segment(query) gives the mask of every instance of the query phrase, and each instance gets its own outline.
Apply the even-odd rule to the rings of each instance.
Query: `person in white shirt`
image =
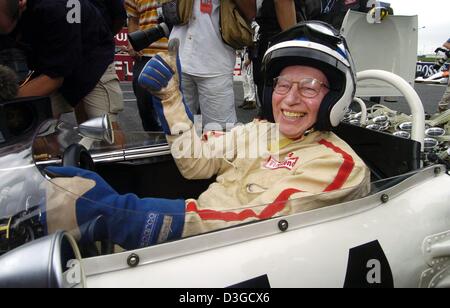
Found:
[[[222,38],[219,25],[220,11],[220,0],[195,0],[191,19],[187,25],[175,26],[171,32],[170,39],[177,38],[180,42],[180,58],[183,69],[182,86],[186,102],[193,114],[201,113],[203,126],[213,123],[218,124],[225,129],[227,124],[234,125],[237,121],[233,83],[233,75],[236,59],[235,49],[225,44]],[[244,16],[250,20],[256,12],[255,0],[235,1]],[[246,5],[251,8],[253,3],[254,10],[249,13],[241,7]],[[211,128],[218,129],[217,124]]]

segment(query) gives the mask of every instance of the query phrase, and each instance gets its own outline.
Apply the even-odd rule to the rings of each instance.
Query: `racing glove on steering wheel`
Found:
[[[169,42],[169,53],[159,53],[149,61],[144,67],[138,79],[138,83],[144,88],[151,92],[154,97],[153,101],[154,107],[157,113],[164,131],[168,135],[177,135],[190,129],[193,125],[193,118],[192,114],[184,100],[181,84],[181,66],[178,54],[179,41],[174,39]]]
[[[97,174],[93,172],[73,167],[49,167],[45,170],[54,175],[61,176],[52,179],[47,192],[46,224],[49,234],[61,229],[71,232],[81,243],[88,243],[90,239],[86,231],[91,222],[102,216],[105,226],[105,231],[97,235],[95,240],[109,240],[128,250],[140,248],[166,241],[181,238],[184,225],[185,211],[185,200],[172,200],[149,198],[139,198],[133,194],[120,195],[112,188]]]

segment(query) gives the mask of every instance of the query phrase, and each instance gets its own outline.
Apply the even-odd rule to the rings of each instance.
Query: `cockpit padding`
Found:
[[[421,168],[421,146],[419,142],[394,136],[386,133],[375,131],[352,125],[343,123],[333,130],[340,138],[347,142],[364,161],[370,169],[372,174],[372,180],[379,180],[398,176]]]

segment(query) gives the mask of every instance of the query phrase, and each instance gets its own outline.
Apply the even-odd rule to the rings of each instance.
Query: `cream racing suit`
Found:
[[[209,132],[201,138],[196,134],[193,124],[187,116],[182,102],[176,102],[164,108],[166,124],[180,135],[167,135],[176,164],[183,175],[190,179],[207,179],[217,175],[216,181],[196,200],[167,200],[156,198],[139,198],[134,194],[119,195],[98,175],[90,171],[69,167],[47,167],[49,172],[63,176],[52,180],[53,185],[48,186],[46,220],[49,234],[63,228],[73,233],[81,243],[89,243],[106,238],[126,249],[134,249],[248,222],[301,212],[362,197],[369,192],[369,172],[362,161],[348,145],[331,132],[310,132],[298,140],[290,140],[279,135],[277,124],[257,121],[233,129],[227,133]],[[95,218],[104,217],[104,228]]]
[[[298,140],[293,141],[279,136],[276,124],[258,121],[243,126],[239,126],[227,133],[209,132],[200,139],[192,128],[178,136],[168,136],[175,162],[183,176],[189,179],[207,179],[217,175],[216,181],[196,200],[186,200],[186,217],[183,236],[188,236],[247,222],[300,212],[362,197],[369,193],[370,173],[363,162],[346,143],[330,132],[312,132]],[[170,111],[166,116],[171,117]]]

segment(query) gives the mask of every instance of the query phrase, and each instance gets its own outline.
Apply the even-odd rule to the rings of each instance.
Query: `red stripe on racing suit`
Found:
[[[188,212],[194,212],[198,214],[202,220],[220,220],[229,222],[232,221],[243,221],[249,218],[267,219],[272,217],[284,209],[286,203],[292,195],[302,191],[294,188],[290,188],[285,190],[277,197],[275,201],[264,208],[259,215],[250,209],[246,209],[240,212],[221,211],[211,210],[212,209],[199,210],[195,202],[188,203],[186,210]],[[329,192],[340,189],[344,185],[351,173],[355,165],[354,161],[352,156],[332,143],[323,139],[318,143],[323,145],[337,153],[342,155],[344,161],[338,171],[337,175],[333,181],[323,192]]]
[[[355,163],[352,156],[330,142],[322,139],[319,143],[331,149],[337,153],[342,154],[344,161],[338,172],[338,173],[335,179],[323,192],[328,192],[340,189],[344,185],[351,173],[355,165]]]
[[[273,217],[277,213],[283,210],[286,203],[289,199],[290,196],[301,191],[297,189],[287,189],[280,194],[273,203],[270,204],[263,209],[260,214],[255,213],[252,209],[246,209],[238,213],[234,212],[224,212],[212,210],[198,210],[195,202],[190,202],[187,206],[186,212],[195,212],[199,215],[202,220],[212,220],[235,221],[243,221],[246,219],[250,218],[267,219]]]

